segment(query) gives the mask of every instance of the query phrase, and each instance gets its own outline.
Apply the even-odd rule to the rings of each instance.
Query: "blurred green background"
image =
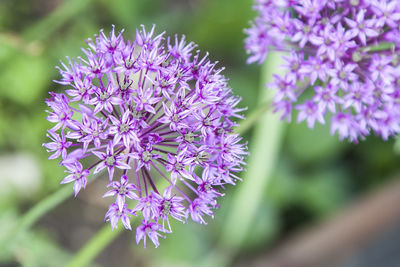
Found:
[[[255,15],[251,8],[253,0],[30,0],[0,0],[0,238],[16,223],[21,215],[41,199],[59,188],[59,183],[64,175],[63,170],[56,162],[47,160],[48,155],[40,144],[46,141],[45,134],[50,125],[46,120],[44,100],[50,92],[61,88],[51,80],[59,78],[55,67],[60,59],[82,55],[80,48],[85,46],[84,40],[95,35],[101,27],[108,33],[113,23],[118,30],[125,28],[125,39],[133,38],[136,29],[141,23],[148,27],[155,23],[157,32],[166,31],[167,35],[182,34],[199,45],[201,52],[209,51],[211,59],[226,67],[224,73],[230,80],[230,85],[243,99],[241,106],[248,106],[248,114],[254,110],[258,94],[260,65],[245,65],[246,57],[243,47],[244,29]],[[245,262],[266,252],[280,241],[306,226],[330,217],[356,198],[377,188],[400,173],[399,156],[395,153],[393,140],[387,142],[371,137],[357,145],[337,141],[337,136],[330,137],[329,128],[319,125],[311,132],[304,124],[291,123],[287,128],[276,169],[257,211],[257,216],[243,245],[232,261]],[[0,254],[0,266],[62,266],[102,226],[106,205],[100,200],[105,183],[104,179],[92,184],[75,199],[70,199],[44,217],[16,243],[9,252]],[[96,258],[94,266],[192,266],[212,250],[221,231],[231,198],[235,196],[235,189],[229,186],[214,220],[209,217],[207,226],[190,223],[184,225],[174,224],[174,231],[156,250],[150,245],[146,250],[134,243],[134,233],[126,231]],[[251,131],[244,136],[251,143]]]

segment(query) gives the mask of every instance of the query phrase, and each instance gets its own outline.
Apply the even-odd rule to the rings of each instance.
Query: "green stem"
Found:
[[[115,238],[119,236],[125,228],[124,228],[120,222],[117,229],[111,230],[110,225],[108,224],[102,227],[100,231],[99,231],[87,242],[84,245],[73,258],[68,264],[67,267],[83,267],[88,266]],[[136,220],[132,228],[133,230],[138,225],[139,220]]]
[[[388,50],[393,49],[395,46],[395,44],[390,42],[382,42],[376,45],[373,45],[362,48],[363,51],[368,52],[376,52]]]
[[[48,38],[52,36],[52,34],[74,17],[86,9],[93,0],[66,0],[56,8],[56,9],[43,19],[29,27],[22,34],[25,39],[30,40],[39,40]]]
[[[250,145],[250,155],[248,163],[248,171],[243,174],[243,183],[237,190],[236,195],[231,203],[232,208],[222,232],[222,242],[228,243],[232,246],[237,248],[241,245],[254,218],[264,190],[267,185],[276,164],[279,153],[282,137],[283,127],[278,114],[272,114],[272,112],[267,112],[262,115],[254,131]],[[270,102],[272,97],[275,92],[266,89],[264,85],[273,80],[273,75],[278,70],[278,66],[282,63],[281,53],[275,52],[269,54],[266,62],[262,68],[262,75],[260,89],[260,103]]]
[[[117,228],[112,231],[109,224],[107,224],[101,228],[101,230],[96,233],[79,251],[68,264],[67,267],[83,267],[88,266],[97,255],[105,248],[121,233],[124,228],[120,223]]]
[[[283,135],[284,125],[280,120],[278,115],[271,112],[266,112],[259,118],[250,143],[250,155],[248,161],[248,171],[242,174],[243,182],[238,186],[231,202],[227,217],[221,229],[222,230],[217,249],[212,252],[204,261],[202,266],[228,266],[240,248],[255,219],[264,193],[276,165],[278,158]],[[273,80],[273,74],[277,74],[281,71],[277,68],[282,62],[282,53],[274,52],[269,54],[267,59],[262,68],[260,87],[260,104],[270,103],[275,92],[266,89],[264,85]]]
[[[244,134],[245,133],[253,127],[259,120],[263,115],[271,106],[271,102],[267,101],[261,105],[254,111],[249,115],[247,116],[245,120],[241,122],[239,126],[238,126],[234,129],[234,133],[240,134]]]
[[[6,250],[12,247],[13,244],[18,240],[20,236],[30,228],[42,217],[48,212],[56,207],[68,198],[73,195],[73,191],[70,186],[62,186],[60,189],[45,198],[38,203],[22,216],[19,221],[12,229],[0,242],[0,251]],[[88,182],[89,183],[94,180],[96,176],[93,175],[89,177]]]
[[[398,135],[395,142],[394,149],[394,150],[396,154],[400,154],[400,135]]]

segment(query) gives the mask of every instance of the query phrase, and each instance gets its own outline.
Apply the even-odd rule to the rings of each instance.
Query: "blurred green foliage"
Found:
[[[63,169],[58,167],[57,162],[47,160],[47,155],[41,145],[46,139],[45,134],[50,125],[45,119],[46,115],[44,101],[50,91],[61,89],[51,80],[59,78],[55,65],[66,56],[75,57],[82,54],[79,48],[85,46],[84,40],[103,28],[108,31],[114,23],[118,29],[125,28],[125,38],[133,38],[135,29],[141,24],[148,26],[156,23],[158,32],[166,31],[168,35],[185,34],[188,40],[196,42],[202,52],[209,51],[212,59],[220,61],[219,66],[226,66],[225,72],[234,91],[243,98],[242,106],[249,106],[248,114],[256,107],[260,67],[256,65],[245,65],[246,55],[243,48],[244,29],[255,13],[251,10],[252,0],[146,0],[63,0],[2,0],[0,4],[0,142],[1,154],[28,153],[37,159],[42,176],[40,181],[42,185],[33,198],[0,196],[0,209],[0,237],[19,217],[21,213],[40,199],[56,189],[63,176]],[[263,251],[275,241],[302,226],[318,220],[337,211],[360,193],[373,189],[399,172],[399,140],[396,146],[398,154],[393,153],[394,141],[387,142],[371,137],[357,145],[340,142],[336,136],[330,136],[328,127],[319,125],[311,132],[306,125],[293,122],[288,128],[279,162],[268,188],[264,190],[265,194],[241,253],[238,257]],[[147,265],[160,266],[172,266],[176,263],[183,264],[199,260],[213,248],[225,217],[233,191],[233,187],[229,187],[214,220],[208,219],[209,226],[173,223],[174,234],[168,236],[157,251],[151,248],[144,251],[134,244],[133,234],[128,233],[132,240],[132,253],[146,259]],[[0,257],[0,262],[26,266],[59,266],[75,251],[68,251],[65,241],[58,239],[57,234],[39,225],[23,236],[11,253]],[[251,132],[244,135],[251,143]],[[84,218],[76,218],[81,224],[85,224]]]

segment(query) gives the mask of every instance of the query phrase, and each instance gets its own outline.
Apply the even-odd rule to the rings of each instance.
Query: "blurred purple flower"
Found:
[[[158,238],[159,237],[164,238],[166,237],[157,232],[170,233],[159,224],[155,222],[143,221],[141,225],[137,227],[136,232],[136,242],[139,243],[143,238],[144,246],[145,248],[146,246],[146,237],[148,236],[150,239],[154,244],[156,248],[160,245]]]
[[[257,0],[254,9],[259,13],[246,31],[247,37],[245,41],[245,49],[249,54],[248,63],[263,63],[269,50],[290,52],[284,59],[287,72],[283,77],[275,75],[275,81],[268,86],[278,89],[274,99],[274,111],[282,112],[282,117],[290,120],[292,110],[299,110],[298,121],[306,120],[309,127],[313,128],[316,120],[320,123],[325,123],[323,118],[330,119],[331,134],[338,132],[340,140],[346,138],[356,143],[372,132],[386,140],[389,137],[400,133],[400,103],[398,99],[400,92],[400,62],[399,58],[400,44],[400,2],[395,0],[370,0],[366,1],[320,0]],[[299,99],[304,99],[303,94],[308,96],[304,103],[299,103]]]

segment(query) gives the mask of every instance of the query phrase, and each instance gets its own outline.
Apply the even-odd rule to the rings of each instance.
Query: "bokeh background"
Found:
[[[224,73],[230,80],[230,85],[243,99],[241,106],[248,106],[248,115],[256,108],[260,76],[260,65],[245,65],[246,55],[243,47],[244,29],[255,14],[251,8],[253,0],[0,0],[0,239],[18,222],[19,218],[37,202],[60,188],[59,183],[65,175],[55,161],[46,160],[48,156],[41,144],[46,141],[46,131],[51,125],[46,121],[45,102],[48,92],[62,89],[51,81],[59,77],[55,67],[60,59],[82,55],[80,48],[85,46],[84,40],[92,36],[102,28],[108,33],[113,23],[118,30],[125,28],[125,39],[133,38],[136,29],[141,23],[149,28],[154,23],[158,33],[166,31],[167,35],[184,34],[188,40],[196,42],[202,51],[209,51],[211,59],[219,61],[219,66],[226,66]],[[273,174],[257,207],[257,214],[239,250],[229,256],[228,264],[232,266],[400,266],[399,224],[400,220],[400,149],[396,149],[395,140],[384,141],[371,137],[357,145],[338,141],[337,136],[331,137],[327,127],[319,125],[311,132],[304,123],[286,125],[283,142]],[[70,198],[48,214],[16,240],[7,252],[0,253],[0,266],[62,266],[102,227],[107,203],[101,199],[107,179],[97,179],[75,199]],[[218,265],[218,257],[230,250],[229,242],[218,243],[219,234],[224,227],[236,189],[229,186],[214,220],[208,218],[208,226],[193,223],[173,225],[175,231],[154,250],[151,245],[146,249],[134,243],[134,233],[125,231],[95,259],[93,266],[196,266],[208,259],[204,266]],[[251,143],[252,131],[244,136]]]

